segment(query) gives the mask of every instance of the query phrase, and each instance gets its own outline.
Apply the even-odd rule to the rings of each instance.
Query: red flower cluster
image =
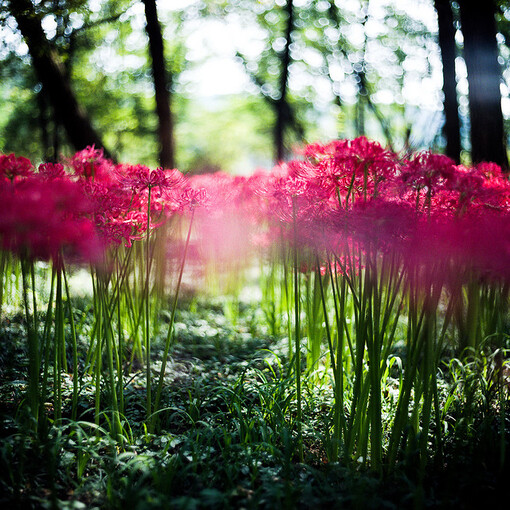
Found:
[[[13,154],[6,155],[0,154],[0,179],[4,180],[13,181],[17,178],[29,176],[32,169],[32,165],[29,159],[22,157],[17,157]]]
[[[49,176],[50,167],[46,166],[40,174],[25,175],[23,179],[10,182],[3,181],[0,185],[0,242],[3,249],[11,251],[23,257],[59,261],[62,256],[74,260],[95,260],[99,256],[101,247],[93,224],[90,218],[91,204],[80,185],[65,176]]]
[[[364,250],[377,251],[398,250],[405,259],[424,265],[440,260],[453,262],[458,270],[494,277],[510,278],[510,183],[497,164],[483,163],[472,168],[456,165],[447,157],[424,152],[405,159],[362,137],[351,141],[336,141],[326,145],[312,144],[304,150],[305,158],[301,161],[293,161],[285,167],[286,175],[276,175],[265,187],[265,195],[272,204],[270,208],[286,228],[288,237],[292,242],[292,230],[298,229],[298,242],[320,253],[329,252],[341,257],[345,248],[356,244]]]
[[[483,163],[467,169],[445,157],[426,152],[404,158],[361,136],[357,139],[310,145],[303,150],[303,158],[277,167],[271,172],[258,172],[249,177],[232,176],[222,172],[186,177],[176,170],[150,169],[142,165],[115,165],[104,157],[102,151],[90,147],[77,153],[63,164],[43,164],[36,173],[28,159],[12,155],[0,155],[0,235],[3,248],[41,258],[54,258],[59,251],[89,259],[97,249],[99,237],[103,246],[130,243],[156,228],[171,215],[193,209],[203,255],[225,260],[246,259],[255,245],[266,248],[276,241],[298,242],[300,249],[310,249],[322,256],[321,267],[334,267],[351,248],[378,253],[396,250],[406,260],[422,265],[441,260],[448,261],[460,270],[492,277],[510,278],[510,183],[497,164]]]
[[[102,152],[96,150],[92,147],[78,153],[68,162],[72,172],[82,184],[87,195],[93,204],[92,216],[97,229],[106,245],[123,243],[129,247],[134,240],[143,238],[148,226],[151,231],[156,228],[169,216],[187,208],[189,201],[187,192],[188,186],[183,176],[178,170],[150,169],[143,165],[114,164],[103,157]]]
[[[62,256],[76,260],[96,261],[100,259],[104,249],[123,242],[127,245],[142,237],[148,228],[154,229],[170,215],[201,204],[205,199],[203,192],[191,189],[180,172],[176,170],[150,169],[141,165],[116,165],[104,157],[103,151],[90,147],[77,153],[63,163],[44,163],[36,171],[28,159],[12,155],[0,155],[0,241],[2,248],[31,258],[57,261]]]

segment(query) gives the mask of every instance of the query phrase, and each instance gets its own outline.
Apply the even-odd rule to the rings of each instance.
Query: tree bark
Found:
[[[483,161],[493,161],[508,170],[508,162],[501,105],[501,94],[500,90],[501,70],[498,61],[498,50],[496,36],[496,23],[495,18],[496,6],[494,0],[457,0],[460,7],[461,28],[464,38],[464,56],[468,74],[471,130],[472,162],[477,163]]]
[[[10,12],[16,20],[19,29],[28,47],[36,74],[67,134],[70,143],[77,151],[94,144],[97,148],[105,148],[100,137],[93,127],[87,113],[79,104],[72,89],[62,61],[47,39],[41,25],[41,20],[30,0],[8,0],[8,7]],[[106,156],[109,152],[105,151]]]
[[[287,15],[285,33],[285,45],[281,55],[281,65],[279,89],[279,97],[275,100],[275,105],[276,118],[274,130],[275,159],[277,163],[284,160],[286,155],[286,150],[284,140],[284,134],[287,127],[291,122],[292,113],[287,99],[289,68],[291,63],[290,46],[292,42],[291,38],[294,27],[294,7],[293,0],[287,0],[285,11]]]
[[[173,122],[170,105],[171,96],[169,89],[169,81],[167,75],[164,56],[164,46],[161,28],[157,13],[156,0],[142,0],[145,6],[146,26],[146,30],[149,40],[149,49],[151,60],[155,94],[156,107],[156,111],[158,118],[158,136],[160,148],[159,158],[160,164],[163,168],[173,168],[175,163],[174,148]]]
[[[455,62],[456,52],[455,31],[453,13],[450,0],[434,0],[434,5],[437,13],[438,21],[438,40],[441,53],[443,72],[443,91],[444,97],[443,101],[445,117],[444,133],[446,138],[446,155],[452,159],[458,164],[460,161],[461,145],[460,132],[460,124],[456,86]]]

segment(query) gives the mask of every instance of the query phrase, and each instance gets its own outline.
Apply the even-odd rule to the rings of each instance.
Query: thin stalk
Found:
[[[90,336],[90,340],[89,345],[85,359],[85,366],[88,373],[92,375],[94,370],[94,362],[97,348],[95,344],[97,340],[98,334],[98,328],[99,320],[96,311],[99,310],[98,294],[97,281],[97,271],[94,270],[94,267],[90,266],[90,270],[92,285],[92,302],[95,318],[94,326]]]
[[[55,325],[55,354],[54,377],[54,390],[56,397],[54,405],[55,407],[54,411],[55,421],[57,422],[61,419],[62,403],[62,388],[61,373],[63,369],[63,360],[65,357],[65,340],[64,317],[63,309],[62,286],[62,269],[59,262],[57,262],[57,277],[56,300]]]
[[[71,330],[72,353],[73,367],[73,384],[72,407],[72,420],[76,420],[77,415],[78,393],[78,384],[79,380],[78,373],[78,355],[76,331],[72,308],[69,287],[64,264],[62,261],[62,274],[63,274],[66,297],[67,308]]]
[[[424,400],[422,410],[422,427],[419,446],[420,452],[420,483],[424,479],[427,460],[427,454],[428,438],[432,408],[434,396],[433,389],[438,386],[435,384],[436,380],[434,342],[434,336],[435,312],[433,307],[428,312],[425,321],[425,343],[423,365],[423,390]]]
[[[146,416],[148,421],[152,413],[151,377],[151,351],[150,328],[150,318],[149,287],[150,271],[151,267],[150,260],[150,219],[151,197],[151,188],[149,185],[148,190],[147,221],[146,252],[146,264],[145,287],[145,327],[146,367]]]
[[[366,400],[364,386],[368,390],[369,386],[365,384],[365,374],[364,367],[365,347],[368,334],[368,318],[367,299],[366,292],[368,289],[368,279],[366,267],[364,277],[358,276],[359,283],[356,290],[355,281],[351,289],[353,296],[356,296],[355,303],[355,329],[356,337],[355,341],[356,345],[354,352],[355,357],[354,362],[354,383],[349,421],[347,428],[347,435],[345,443],[345,454],[346,458],[351,458],[355,448],[356,439],[364,436],[362,420],[366,410]]]
[[[4,294],[4,289],[7,290],[8,279],[7,277],[8,271],[6,271],[6,265],[8,268],[8,264],[6,264],[7,252],[0,250],[0,316],[2,311]]]
[[[117,388],[115,378],[115,372],[113,360],[113,339],[112,341],[113,333],[111,327],[111,322],[107,320],[103,320],[104,335],[106,346],[108,368],[111,398],[112,408],[112,417],[113,435],[114,439],[117,439],[121,429],[117,395]],[[106,307],[106,292],[102,292],[102,303],[103,307]],[[103,309],[104,313],[101,314],[106,319],[108,315],[108,309]]]
[[[471,347],[476,351],[478,347],[480,335],[480,286],[473,275],[468,284],[467,292],[468,302],[466,317],[467,323],[467,347]]]
[[[324,285],[320,276],[320,264],[318,264],[316,273],[314,275],[312,270],[305,276],[306,290],[306,307],[305,305],[308,343],[307,356],[307,370],[309,374],[313,374],[321,357],[321,347],[323,335],[323,319],[321,315],[323,311],[321,304],[321,300],[320,285]],[[318,379],[315,375],[314,379]]]
[[[39,328],[38,325],[37,308],[36,289],[36,285],[34,264],[32,262],[30,265],[31,289],[32,300],[33,320],[33,327],[35,332],[37,337],[38,335]],[[40,357],[39,354],[38,352],[38,357]],[[38,348],[39,350],[39,345]]]
[[[288,351],[289,355],[289,359],[292,358],[292,335],[291,326],[292,322],[291,317],[291,310],[289,292],[289,286],[288,265],[287,263],[288,259],[287,254],[285,248],[284,238],[282,229],[280,227],[281,254],[283,265],[283,282],[284,288],[285,306],[287,314]]]
[[[39,404],[40,400],[39,391],[39,351],[37,330],[34,330],[34,321],[30,314],[28,272],[32,270],[30,267],[34,263],[26,259],[22,259],[21,262],[23,295],[23,299],[27,332],[29,364],[28,379],[28,403],[30,415],[32,421],[31,426],[33,430],[37,430],[38,424]]]
[[[355,355],[350,332],[349,329],[346,318],[346,303],[347,285],[351,290],[351,296],[355,305],[357,301],[355,293],[355,289],[350,279],[346,273],[346,268],[338,263],[339,258],[335,256],[335,265],[339,265],[342,271],[342,288],[340,289],[338,273],[335,269],[334,276],[334,285],[332,284],[334,294],[341,297],[341,301],[342,306],[341,311],[337,319],[341,320],[343,331],[345,334],[352,362],[354,363]],[[333,279],[333,272],[331,272],[332,281]]]
[[[297,403],[298,452],[301,463],[304,459],[302,438],[302,406],[301,383],[301,371],[300,326],[300,304],[298,252],[297,241],[298,237],[297,232],[296,207],[294,196],[292,200],[293,224],[293,238],[294,244],[293,248],[294,276],[294,299],[295,321],[295,367],[296,381]]]
[[[195,209],[192,209],[192,213],[186,239],[183,256],[181,261],[179,273],[173,302],[172,304],[171,315],[166,338],[165,345],[158,382],[154,406],[154,410],[155,412],[159,411],[159,407],[166,368],[170,346],[172,342],[174,321],[175,321],[175,316],[182,278],[190,240],[194,217]]]
[[[95,381],[95,414],[94,412],[95,425],[99,425],[101,412],[101,381],[102,359],[102,340],[100,332],[102,331],[104,316],[100,311],[96,318],[96,328],[97,336],[95,344],[95,359],[93,377]],[[105,291],[100,284],[99,278],[94,287],[94,310],[101,310],[101,293]]]
[[[370,319],[369,323],[372,328],[369,344],[371,348],[368,353],[370,362],[369,367],[369,374],[371,381],[371,390],[369,406],[370,419],[371,463],[372,467],[375,471],[380,472],[382,464],[382,420],[381,377],[380,373],[381,369],[381,352],[383,345],[385,331],[380,329],[382,290],[378,285],[377,280],[377,254],[374,252],[370,258],[370,275],[369,282],[370,288],[369,297]],[[381,279],[383,271],[381,268]]]
[[[399,396],[391,433],[390,438],[388,452],[388,462],[390,470],[395,469],[402,434],[406,425],[409,421],[409,405],[413,388],[416,390],[414,396],[416,403],[419,399],[420,389],[416,386],[419,381],[417,377],[417,373],[420,355],[426,342],[427,328],[423,327],[425,321],[427,303],[423,303],[420,314],[418,307],[418,287],[416,279],[416,275],[410,274],[409,277],[408,287],[409,297],[407,353],[403,382],[399,389]]]
[[[345,427],[346,427],[344,411],[344,364],[343,360],[344,354],[344,330],[348,339],[349,347],[352,349],[345,319],[346,281],[343,277],[341,289],[338,288],[338,277],[335,273],[335,283],[331,270],[330,272],[335,310],[335,316],[337,332],[336,354],[335,395],[335,414],[334,418],[335,436],[340,443],[341,433],[345,437],[346,432]]]
[[[121,302],[119,298],[117,301],[117,318],[118,348],[116,351],[116,357],[118,380],[118,386],[117,390],[119,398],[119,412],[122,413],[124,412],[124,392],[123,369],[124,347],[124,337],[122,325],[121,314]]]
[[[41,388],[41,395],[39,416],[42,417],[44,414],[44,406],[47,398],[48,378],[48,373],[50,362],[51,345],[50,338],[51,327],[53,316],[54,297],[56,274],[56,268],[53,264],[52,269],[50,292],[47,306],[43,334],[42,348],[41,355],[43,358],[43,374]]]
[[[335,355],[329,323],[324,288],[320,271],[320,264],[318,255],[316,252],[317,277],[319,281],[321,298],[326,332],[334,378],[334,396],[335,394],[334,407],[333,440],[332,461],[338,461],[338,451],[341,440],[342,431],[343,401],[342,389],[343,385],[342,359],[343,343],[340,339],[343,335],[343,328],[339,321],[338,312],[338,305],[335,294],[333,281],[332,286],[334,297],[334,303],[337,326],[337,346],[342,345],[341,349],[337,351],[337,357]],[[331,271],[329,263],[326,271]]]
[[[324,320],[326,335],[334,375],[336,378],[336,363],[333,343],[329,323],[329,319],[327,313],[327,308],[324,287],[322,280],[320,263],[317,251],[316,253],[316,280],[319,284],[320,295]]]

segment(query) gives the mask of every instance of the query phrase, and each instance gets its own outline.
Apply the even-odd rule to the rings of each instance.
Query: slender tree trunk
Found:
[[[464,39],[464,56],[468,73],[471,132],[472,159],[474,163],[485,161],[494,162],[508,170],[508,162],[501,105],[501,94],[500,90],[501,70],[498,61],[498,53],[495,16],[496,8],[494,0],[457,0],[460,7],[461,26]]]
[[[52,105],[56,115],[61,121],[66,131],[69,141],[75,150],[80,150],[90,145],[94,145],[99,148],[104,146],[100,137],[93,127],[89,118],[84,110],[79,105],[75,96],[61,60],[48,41],[42,28],[40,16],[35,12],[33,4],[30,0],[8,0],[8,8],[16,20],[19,29],[28,47],[37,76],[46,92],[48,98]]]
[[[155,92],[156,110],[158,118],[158,134],[160,149],[159,159],[161,167],[168,168],[174,168],[174,150],[173,121],[171,113],[170,102],[171,96],[169,90],[169,82],[166,71],[164,55],[164,47],[161,28],[157,13],[156,0],[142,0],[145,6],[146,26],[146,30],[149,40],[149,48],[152,64],[152,70]]]
[[[362,57],[360,62],[361,70],[357,71],[354,71],[357,79],[358,88],[354,124],[356,137],[363,136],[366,134],[365,114],[365,103],[368,96],[366,85],[366,79],[365,75],[366,61],[365,57],[367,44],[366,25],[369,14],[369,0],[367,0],[360,5],[364,16],[362,21],[363,35],[363,43],[361,53]]]
[[[438,18],[438,27],[439,29],[438,38],[442,61],[443,73],[443,84],[445,123],[444,131],[446,139],[446,155],[458,163],[460,162],[461,145],[460,134],[460,124],[457,99],[455,67],[456,49],[454,20],[452,8],[449,0],[434,0],[434,3]]]
[[[277,163],[285,159],[286,153],[284,139],[284,134],[287,127],[291,121],[291,116],[290,107],[287,101],[288,83],[289,69],[291,61],[290,48],[292,41],[291,37],[294,29],[294,7],[293,0],[287,0],[285,11],[287,15],[285,33],[285,45],[281,55],[281,69],[279,91],[279,96],[275,103],[276,120],[274,130],[275,159]]]
[[[36,97],[37,99],[39,117],[38,118],[40,126],[41,132],[41,144],[43,148],[43,155],[44,161],[53,161],[52,148],[50,144],[50,136],[49,129],[50,119],[48,113],[49,108],[45,97],[42,88],[38,92]]]

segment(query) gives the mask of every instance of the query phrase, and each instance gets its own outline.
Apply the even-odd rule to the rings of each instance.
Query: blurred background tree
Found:
[[[482,3],[471,0],[219,0],[179,0],[169,3],[151,0],[0,0],[0,151],[26,155],[38,161],[52,160],[90,143],[103,146],[118,160],[199,172],[221,169],[243,173],[288,158],[299,144],[339,137],[369,136],[396,150],[433,149],[460,161],[491,159],[507,166],[506,151],[510,112],[509,30],[510,8],[501,0]],[[482,76],[490,76],[491,87],[485,87]],[[484,56],[475,53],[483,47]]]
[[[458,163],[460,162],[462,146],[461,147],[460,124],[459,107],[457,95],[457,85],[455,63],[458,53],[455,37],[456,31],[454,14],[450,0],[434,0],[434,6],[436,10],[438,19],[438,42],[441,54],[442,63],[443,85],[443,100],[445,121],[443,130],[446,140],[445,154]]]
[[[298,99],[289,93],[289,77],[292,68],[299,60],[296,50],[292,50],[292,45],[296,46],[298,37],[297,24],[301,14],[295,4],[294,0],[286,0],[279,2],[239,2],[239,7],[253,13],[252,23],[256,24],[264,35],[264,46],[261,53],[249,56],[240,52],[236,54],[242,62],[247,73],[272,112],[274,118],[272,124],[274,158],[276,162],[285,160],[289,153],[289,143],[292,138],[296,141],[302,141],[304,136],[304,127],[296,112]],[[301,106],[305,109],[311,105],[307,103]]]
[[[6,7],[15,20],[18,28],[29,50],[32,63],[38,83],[38,104],[40,111],[42,133],[41,137],[44,141],[44,150],[50,159],[55,159],[58,148],[58,128],[63,125],[69,142],[76,151],[90,145],[104,146],[101,138],[93,126],[86,112],[78,102],[71,84],[71,66],[74,46],[72,37],[63,44],[69,29],[69,11],[63,9],[59,1],[53,1],[47,6],[43,3],[35,5],[29,0],[7,0]],[[49,8],[54,13],[55,33],[53,40],[49,40],[42,26],[42,21],[47,15]],[[51,109],[50,121],[52,121],[54,129],[53,146],[53,153],[50,153],[49,138],[43,119],[47,109]],[[71,8],[78,9],[83,6],[83,1],[72,2]],[[58,46],[65,46],[64,51],[59,53]]]
[[[175,157],[174,140],[174,125],[171,108],[171,87],[174,73],[171,71],[168,73],[165,58],[164,42],[161,27],[158,16],[156,0],[143,0],[145,8],[146,26],[146,31],[149,41],[149,51],[152,70],[152,77],[154,86],[156,109],[158,120],[159,162],[162,167],[167,168],[173,168]]]
[[[502,62],[498,61],[499,53],[497,38],[496,15],[497,5],[495,0],[458,0],[460,20],[463,37],[463,53],[468,74],[469,90],[468,94],[471,129],[471,158],[474,162],[493,161],[506,168],[508,167],[508,161],[501,103],[501,81],[502,75],[501,66]]]

